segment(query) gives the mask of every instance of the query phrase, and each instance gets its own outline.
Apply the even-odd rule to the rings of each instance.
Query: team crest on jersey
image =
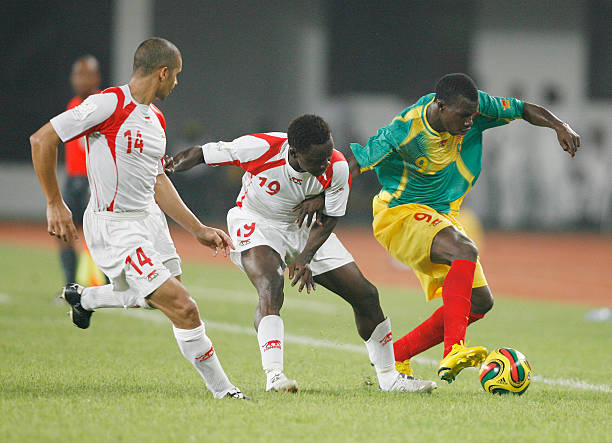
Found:
[[[504,110],[510,108],[510,100],[504,99],[502,99],[501,102]]]
[[[446,140],[441,140],[440,139],[439,146],[445,146],[447,144],[448,140],[449,139],[444,139]]]
[[[291,180],[295,183],[301,185],[303,180],[304,179],[300,179],[295,177],[291,177]]]

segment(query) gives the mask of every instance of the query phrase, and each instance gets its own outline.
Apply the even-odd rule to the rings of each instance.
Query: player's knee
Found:
[[[463,236],[457,241],[453,259],[460,259],[467,260],[475,262],[478,256],[478,250],[476,245],[470,238]]]
[[[377,313],[380,309],[379,294],[377,288],[369,283],[363,286],[358,292],[356,291],[359,295],[354,300],[352,304],[354,309],[359,312],[365,314],[374,312]]]
[[[181,290],[177,293],[174,304],[176,315],[180,318],[184,320],[193,321],[197,321],[199,318],[199,311],[196,302],[191,298],[189,294],[185,289],[181,288]]]

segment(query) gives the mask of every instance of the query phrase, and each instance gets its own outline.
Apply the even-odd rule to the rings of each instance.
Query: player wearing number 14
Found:
[[[120,307],[158,308],[172,321],[175,338],[182,353],[200,374],[215,398],[246,398],[226,377],[202,323],[197,306],[181,282],[180,260],[173,245],[163,211],[196,237],[200,243],[227,254],[232,242],[223,231],[203,225],[185,205],[164,172],[163,161],[166,146],[165,119],[152,100],[166,98],[177,84],[177,76],[182,68],[182,57],[177,47],[165,39],[153,38],[141,43],[134,56],[134,70],[129,83],[88,97],[82,104],[53,118],[31,137],[33,163],[47,200],[48,233],[71,242],[76,234],[70,211],[64,202],[55,177],[57,146],[60,139],[65,142],[80,137],[86,137],[86,159],[91,198],[84,217],[84,235],[94,261],[110,280],[112,284],[86,288],[71,283],[64,288],[63,297],[71,306],[70,313],[74,324],[82,329],[88,328],[93,311],[99,308]]]

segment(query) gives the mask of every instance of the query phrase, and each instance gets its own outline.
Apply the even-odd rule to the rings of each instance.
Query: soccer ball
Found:
[[[490,393],[497,394],[504,394],[511,393],[520,395],[524,393],[530,385],[531,379],[531,367],[525,356],[520,352],[514,349],[508,348],[501,348],[493,351],[488,355],[480,369],[480,381],[484,390]]]

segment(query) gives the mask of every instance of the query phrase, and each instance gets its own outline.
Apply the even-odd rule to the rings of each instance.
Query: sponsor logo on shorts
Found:
[[[267,342],[262,346],[263,351],[267,351],[273,349],[281,349],[281,341],[279,340],[271,340]]]
[[[295,183],[301,185],[303,180],[304,179],[300,179],[295,177],[291,177],[291,180]]]
[[[195,360],[199,362],[203,362],[207,360],[214,355],[214,347],[210,346],[212,347],[205,353],[195,357]]]
[[[383,346],[392,341],[392,332],[390,332],[384,336],[379,342]]]
[[[158,270],[154,270],[148,274],[147,277],[147,278],[149,282],[158,277],[159,275],[157,271]]]
[[[243,240],[239,242],[239,246],[245,246],[249,244],[251,240],[252,239],[245,239],[247,240]]]

